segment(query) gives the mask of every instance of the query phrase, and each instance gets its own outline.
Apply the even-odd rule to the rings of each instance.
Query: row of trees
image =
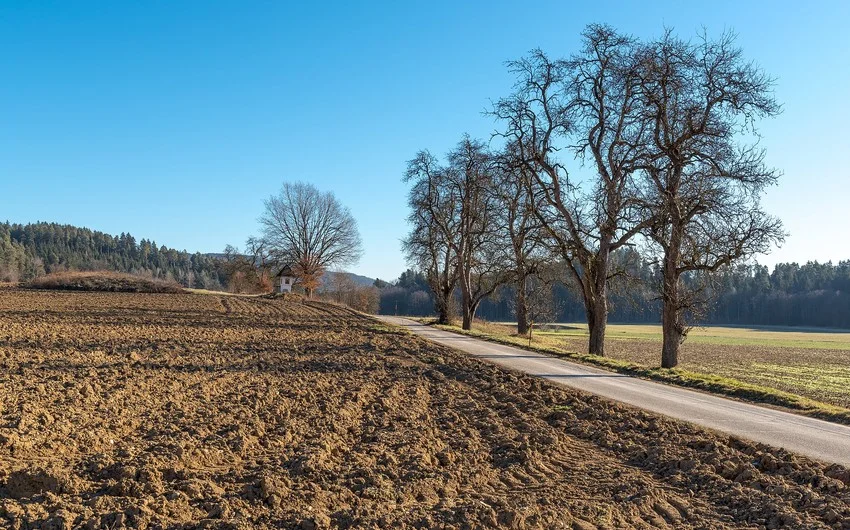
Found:
[[[464,329],[468,329],[481,302],[502,285],[513,284],[519,333],[528,330],[529,285],[545,288],[550,281],[543,269],[563,273],[581,297],[589,330],[588,352],[602,356],[609,311],[609,290],[614,282],[629,280],[629,257],[637,256],[655,265],[659,273],[650,286],[660,303],[663,332],[661,366],[674,367],[691,322],[703,312],[715,273],[743,259],[767,251],[785,237],[780,221],[761,210],[760,199],[765,187],[775,183],[779,174],[765,164],[764,153],[754,141],[756,119],[776,115],[780,109],[772,94],[773,80],[744,58],[730,33],[712,41],[706,34],[688,42],[667,31],[658,40],[640,40],[598,24],[585,29],[582,49],[570,58],[553,60],[540,50],[507,65],[516,78],[514,93],[497,101],[489,113],[500,123],[498,148],[465,136],[443,161],[423,150],[410,161],[404,179],[411,184],[410,199],[412,231],[403,243],[409,262],[426,274],[441,322],[451,319],[452,292],[458,288]]]

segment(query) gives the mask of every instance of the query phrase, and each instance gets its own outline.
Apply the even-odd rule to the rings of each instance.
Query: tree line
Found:
[[[85,228],[54,223],[0,224],[0,281],[12,282],[25,281],[50,273],[72,270],[109,270],[174,281],[186,287],[246,293],[267,292],[271,290],[273,277],[282,266],[289,265],[296,273],[298,286],[309,296],[322,285],[325,271],[356,262],[363,249],[354,216],[329,192],[321,192],[311,185],[299,182],[285,182],[279,194],[268,197],[261,219],[262,235],[248,238],[243,250],[229,244],[221,254],[190,253],[158,245],[152,240],[138,239],[126,233],[115,236]],[[334,298],[369,311],[377,310],[377,291],[351,288],[343,276],[332,276],[327,289]]]
[[[199,253],[193,254],[158,245],[154,241],[143,239],[137,241],[132,235],[125,233],[115,236],[85,228],[53,223],[11,224],[7,222],[0,224],[0,281],[26,281],[48,273],[72,270],[106,270],[123,272],[179,282],[182,286],[218,290],[227,284],[228,278],[218,259]]]
[[[744,56],[731,33],[712,40],[706,33],[688,41],[667,30],[657,39],[641,40],[604,25],[590,25],[582,35],[582,48],[570,57],[553,59],[540,49],[506,65],[517,81],[511,94],[496,101],[488,112],[500,124],[489,142],[464,136],[442,159],[423,149],[409,163],[403,179],[411,185],[409,197],[411,232],[402,244],[409,263],[426,277],[440,322],[449,322],[456,307],[467,330],[481,305],[503,286],[511,286],[519,334],[528,331],[536,313],[549,311],[553,283],[567,284],[580,300],[589,330],[588,352],[604,355],[606,326],[611,312],[612,288],[644,290],[658,306],[663,330],[661,366],[675,367],[680,346],[693,323],[705,317],[720,273],[784,241],[782,222],[762,210],[760,200],[765,188],[776,183],[780,173],[766,164],[764,151],[758,147],[757,120],[777,115],[781,109],[773,94],[774,80]],[[653,274],[633,275],[634,260],[649,264]]]
[[[836,264],[811,262],[802,265],[795,263],[778,263],[773,269],[757,264],[740,264],[717,272],[713,279],[709,301],[701,322],[705,324],[816,327],[850,329],[850,259]],[[650,288],[660,275],[657,265],[645,262],[631,272],[635,280],[625,285],[615,286],[609,294],[609,321],[621,323],[655,323],[660,321],[661,307],[655,291]],[[397,280],[380,288],[380,313],[394,315],[435,316],[433,297],[424,274],[410,269]],[[585,319],[583,301],[572,285],[556,282],[551,285],[551,311],[546,322],[575,322]],[[481,303],[477,316],[488,321],[503,322],[515,320],[515,294],[513,286],[505,285]],[[460,303],[456,293],[454,303]]]

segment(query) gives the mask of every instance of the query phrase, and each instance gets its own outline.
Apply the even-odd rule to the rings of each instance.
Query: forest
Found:
[[[222,267],[222,261],[200,253],[193,254],[158,245],[154,241],[143,239],[137,241],[132,235],[124,233],[114,236],[101,232],[69,225],[41,222],[29,224],[12,224],[8,222],[0,224],[0,281],[25,281],[49,273],[71,270],[106,270],[129,273],[177,282],[186,287],[220,290],[226,283],[226,272]]]
[[[811,262],[801,265],[797,263],[777,263],[771,271],[766,265],[744,264],[731,267],[715,275],[707,300],[707,310],[700,322],[715,325],[738,325],[820,327],[850,329],[850,260],[842,260],[838,264]],[[647,264],[637,269],[634,280],[610,292],[610,321],[614,323],[657,323],[660,318],[660,304],[651,291],[658,274],[657,267]],[[435,315],[433,296],[423,273],[407,270],[398,280],[381,288],[380,314],[424,316]],[[585,310],[580,296],[572,286],[557,283],[551,286],[550,300],[553,309],[546,320],[550,322],[583,322]],[[515,293],[512,286],[505,286],[481,302],[477,316],[488,321],[515,321]]]

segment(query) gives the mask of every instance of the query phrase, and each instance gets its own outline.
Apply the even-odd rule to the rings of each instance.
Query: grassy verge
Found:
[[[676,368],[668,369],[648,366],[628,361],[575,352],[547,344],[543,345],[530,343],[526,337],[506,335],[497,335],[476,330],[466,331],[457,326],[438,325],[430,321],[424,321],[437,328],[498,343],[517,347],[536,352],[603,368],[617,372],[662,382],[737,398],[747,401],[783,407],[806,415],[839,423],[850,425],[850,409],[822,402],[800,395],[713,374],[693,372]]]

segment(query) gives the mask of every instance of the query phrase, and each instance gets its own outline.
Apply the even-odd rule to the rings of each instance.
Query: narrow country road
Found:
[[[398,317],[378,316],[381,320],[404,328],[433,342],[465,352],[474,357],[511,369],[524,372],[563,385],[575,388],[674,418],[690,422],[725,433],[782,448],[826,462],[850,466],[850,427],[716,396],[607,371],[520,349],[441,330],[411,320]]]

